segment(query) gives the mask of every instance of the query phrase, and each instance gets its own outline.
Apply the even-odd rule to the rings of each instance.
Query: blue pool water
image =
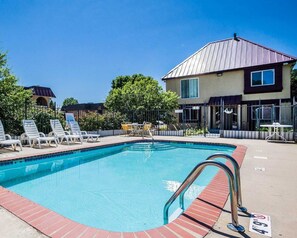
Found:
[[[185,143],[175,143],[155,142],[154,144],[148,143],[130,143],[93,150],[76,152],[52,157],[26,161],[22,160],[11,164],[0,166],[0,185],[9,189],[37,203],[77,222],[90,226],[112,231],[138,231],[153,228],[163,225],[163,207],[166,202],[197,163],[203,161],[207,156],[220,152],[232,154],[234,147]],[[185,195],[185,203],[187,207],[211,180],[218,168],[207,168]],[[177,207],[177,203],[170,210],[171,214]]]

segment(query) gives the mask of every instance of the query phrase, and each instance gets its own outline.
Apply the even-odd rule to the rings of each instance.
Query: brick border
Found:
[[[185,212],[172,222],[166,225],[156,228],[139,232],[112,232],[86,226],[71,220],[65,217],[27,199],[11,191],[0,186],[0,205],[42,233],[50,237],[61,237],[66,238],[70,237],[91,238],[91,237],[110,238],[122,237],[127,238],[143,238],[166,237],[170,238],[177,237],[204,237],[212,228],[218,219],[227,200],[229,194],[227,177],[221,169],[209,184],[193,202]],[[247,147],[241,145],[235,145],[236,148],[232,155],[241,166],[247,149]],[[225,163],[232,169],[231,162]],[[215,143],[202,143],[205,144],[217,144]],[[176,142],[183,142],[181,141],[173,141]]]

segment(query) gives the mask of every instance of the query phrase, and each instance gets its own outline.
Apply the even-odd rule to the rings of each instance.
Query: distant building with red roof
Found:
[[[36,86],[30,86],[28,87],[24,87],[26,90],[31,89],[32,91],[32,96],[33,100],[35,100],[37,105],[44,106],[50,107],[49,106],[49,104],[52,99],[52,98],[56,98],[55,94],[53,92],[50,88],[46,87]]]

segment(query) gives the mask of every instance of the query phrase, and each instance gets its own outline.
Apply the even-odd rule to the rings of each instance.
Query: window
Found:
[[[181,98],[198,98],[198,79],[188,79],[186,80],[181,80]]]
[[[191,106],[185,106],[183,109],[182,118],[183,122],[197,122],[199,121],[200,109],[193,109],[194,106],[190,105]]]
[[[253,115],[252,118],[254,120],[258,120],[256,119],[263,120],[271,120],[273,116],[273,113],[272,106],[266,106],[262,105],[264,106],[252,106]]]
[[[274,75],[274,70],[272,69],[268,69],[270,70],[257,71],[251,72],[251,86],[260,86],[271,85],[275,84]]]

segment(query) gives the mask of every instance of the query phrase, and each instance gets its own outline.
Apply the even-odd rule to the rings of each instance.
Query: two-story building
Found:
[[[270,122],[273,121],[286,122],[290,117],[292,100],[290,90],[290,78],[291,70],[297,59],[294,57],[277,51],[241,38],[234,35],[234,38],[213,42],[206,45],[171,70],[162,78],[166,83],[166,90],[170,90],[176,92],[180,97],[179,102],[181,114],[180,117],[180,122],[196,123],[200,122],[206,124],[209,129],[218,128],[223,125],[224,129],[255,129],[259,120]]]

